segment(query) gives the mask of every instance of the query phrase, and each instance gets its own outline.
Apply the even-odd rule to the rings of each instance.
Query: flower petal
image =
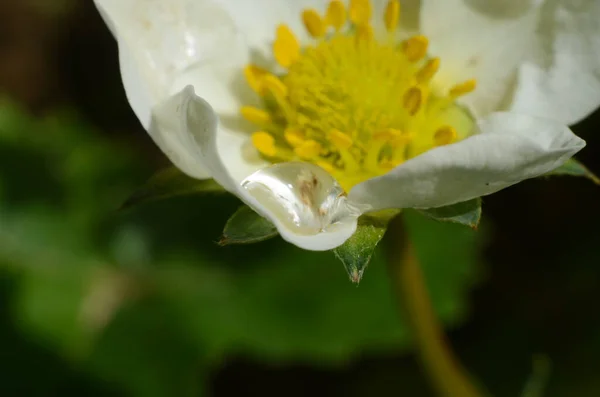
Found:
[[[216,181],[274,224],[283,238],[302,248],[312,250],[328,250],[339,246],[355,232],[360,208],[350,205],[334,178],[319,167],[304,163],[285,163],[261,169],[249,175],[241,183],[233,177],[223,163],[220,151],[222,146],[218,144],[218,118],[208,102],[195,95],[193,87],[188,86],[169,100],[175,117],[181,122],[179,140],[195,152],[195,156],[210,173]]]
[[[371,179],[356,186],[349,192],[349,200],[359,204],[369,204],[373,210],[388,208],[428,208],[445,206],[493,193],[526,179],[535,177],[555,169],[584,147],[585,142],[576,136],[565,126],[550,120],[512,113],[493,113],[478,123],[479,133],[457,143],[433,149],[406,162],[383,176]]]
[[[443,88],[474,77],[478,82],[477,89],[462,100],[473,111],[476,116],[480,117],[498,109],[505,99],[515,81],[518,66],[532,50],[536,44],[535,33],[540,8],[538,0],[508,0],[498,1],[476,0],[422,0],[421,19],[421,30],[430,40],[430,53],[442,59],[442,66],[435,81]]]
[[[600,2],[596,0],[583,0],[575,2],[571,0],[565,0],[561,2],[552,2],[547,5],[539,35],[548,38],[552,38],[552,42],[547,45],[546,59],[531,59],[520,68],[518,83],[511,108],[518,111],[552,118],[570,125],[584,119],[600,105],[600,15]]]
[[[172,119],[172,104],[168,103],[169,95],[190,83],[200,87],[215,107],[237,113],[238,103],[233,100],[234,93],[230,89],[233,83],[228,77],[232,70],[240,71],[248,61],[248,50],[242,36],[237,30],[233,21],[222,7],[212,1],[190,0],[176,0],[165,2],[158,0],[95,0],[96,5],[118,42],[122,79],[129,102],[140,121],[156,143],[176,166],[189,175],[201,179],[211,177],[197,160],[189,147],[182,143],[180,127],[177,119]],[[235,140],[238,148],[242,145],[239,136],[229,137],[226,133],[223,138],[230,146]]]

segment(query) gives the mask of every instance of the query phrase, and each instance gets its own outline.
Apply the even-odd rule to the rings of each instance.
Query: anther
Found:
[[[408,89],[404,95],[403,101],[403,105],[410,115],[413,116],[420,110],[422,103],[423,99],[423,95],[422,90],[418,87],[413,87]]]
[[[346,150],[350,148],[353,144],[352,138],[348,135],[338,130],[331,130],[328,134],[327,138],[328,138],[329,142],[333,144],[336,149],[341,150]]]
[[[461,96],[465,95],[473,91],[476,87],[476,81],[475,79],[471,79],[456,85],[451,88],[449,92],[449,96],[454,99]]]
[[[421,59],[426,55],[428,47],[429,42],[427,37],[420,35],[412,37],[402,43],[402,50],[410,62],[415,62]]]
[[[387,32],[391,32],[395,31],[398,25],[400,13],[400,2],[397,0],[390,0],[387,5],[384,16],[384,20]]]
[[[308,9],[303,11],[302,16],[303,22],[306,28],[310,35],[314,38],[319,38],[324,36],[326,27],[325,23],[319,14],[313,9]]]
[[[417,82],[421,84],[429,82],[438,71],[440,66],[440,58],[436,57],[428,61],[416,74],[416,78]]]
[[[277,151],[274,138],[269,134],[263,131],[252,134],[252,142],[256,149],[262,154],[266,156],[273,157],[276,155]]]
[[[372,12],[372,8],[371,4],[369,0],[350,0],[349,9],[349,17],[351,21],[355,24],[359,26],[368,24],[371,17]]]
[[[341,29],[346,21],[346,11],[343,3],[339,0],[332,0],[329,4],[326,14],[325,20],[327,24],[333,27],[337,31]]]
[[[249,65],[244,68],[244,75],[249,85],[258,95],[263,96],[267,93],[263,86],[262,81],[263,77],[269,72],[257,66],[253,65]]]
[[[307,160],[311,160],[318,156],[322,149],[321,145],[317,142],[312,140],[305,141],[299,146],[294,149],[295,154],[301,158]]]
[[[276,37],[273,46],[273,51],[276,61],[282,66],[286,68],[290,67],[300,56],[300,45],[296,37],[286,24],[280,24],[276,31]]]
[[[272,120],[269,113],[261,109],[256,108],[251,106],[243,106],[239,109],[241,113],[244,118],[252,123],[262,126],[269,124]]]
[[[436,146],[441,146],[449,144],[456,140],[457,136],[457,131],[453,127],[449,126],[443,126],[436,131],[434,137],[434,141]]]

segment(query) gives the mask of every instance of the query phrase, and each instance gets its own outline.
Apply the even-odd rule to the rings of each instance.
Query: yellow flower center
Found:
[[[287,25],[278,25],[273,46],[274,59],[288,72],[277,75],[253,65],[245,67],[245,75],[249,84],[263,99],[263,108],[245,106],[241,108],[242,115],[260,128],[252,136],[252,142],[261,155],[272,162],[307,161],[319,165],[334,176],[346,191],[356,184],[387,172],[408,159],[435,147],[452,143],[469,135],[474,124],[468,113],[454,101],[475,89],[475,80],[467,80],[443,92],[430,84],[440,65],[440,58],[427,58],[428,38],[418,35],[399,42],[396,37],[401,6],[397,0],[389,1],[382,20],[387,31],[381,39],[376,38],[370,23],[372,8],[369,0],[351,0],[348,9],[338,0],[332,0],[324,17],[312,9],[305,10],[301,16],[308,33],[316,40],[303,48]]]

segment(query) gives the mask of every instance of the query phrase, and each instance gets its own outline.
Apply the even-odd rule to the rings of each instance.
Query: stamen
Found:
[[[288,94],[288,90],[281,80],[274,75],[268,74],[263,78],[262,82],[264,87],[276,100],[279,105],[283,107],[284,103],[287,103],[286,98]]]
[[[331,174],[335,173],[337,171],[335,167],[333,165],[326,161],[320,160],[322,161],[315,161],[315,164],[319,166]]]
[[[244,74],[247,81],[252,90],[254,90],[258,95],[263,96],[267,93],[262,83],[263,77],[269,73],[265,70],[255,65],[249,65],[244,68]]]
[[[301,158],[307,160],[311,160],[315,158],[319,155],[322,150],[322,146],[317,142],[312,140],[305,141],[299,146],[294,149],[295,154]]]
[[[262,132],[257,132],[252,135],[252,142],[256,149],[261,153],[266,156],[271,157],[275,157],[277,153],[277,150],[275,146],[275,141],[273,137],[269,134],[261,131]]]
[[[471,79],[456,85],[451,88],[448,95],[453,99],[455,99],[459,97],[467,94],[473,91],[476,87],[476,81],[475,79]]]
[[[312,9],[308,9],[303,11],[302,16],[303,22],[306,28],[310,35],[314,38],[319,38],[324,36],[326,27],[325,23],[321,17],[316,10]]]
[[[416,74],[416,78],[417,82],[421,84],[429,82],[437,72],[440,66],[440,58],[433,58],[426,63]]]
[[[449,144],[456,140],[457,136],[457,131],[451,126],[443,126],[436,131],[434,137],[434,141],[436,146],[441,146]]]
[[[415,62],[421,59],[426,55],[428,47],[429,42],[426,36],[418,35],[406,40],[402,44],[402,50],[405,54],[407,58],[410,62]]]
[[[378,131],[373,134],[373,139],[377,141],[383,142],[387,142],[396,139],[402,135],[402,133],[400,130],[392,128],[388,128]]]
[[[384,20],[387,32],[391,32],[395,31],[398,26],[399,19],[400,13],[400,2],[397,0],[390,0],[387,5],[384,16]]]
[[[282,24],[278,26],[276,33],[276,38],[273,45],[273,52],[276,60],[282,67],[288,68],[300,57],[300,45],[296,37],[286,24]]]
[[[356,36],[358,40],[366,41],[370,41],[373,38],[374,34],[373,29],[370,25],[366,24],[364,25],[360,25],[357,27],[357,31]]]
[[[301,145],[305,142],[305,138],[304,134],[300,131],[296,129],[292,128],[287,128],[284,132],[284,137],[289,144],[293,147],[297,147]]]
[[[372,8],[370,0],[350,0],[349,9],[349,17],[352,22],[358,26],[364,25],[368,24],[371,17],[372,12]]]
[[[411,87],[405,94],[403,100],[403,105],[410,115],[413,116],[420,110],[422,103],[423,99],[423,95],[422,90],[418,87]]]
[[[351,137],[345,134],[338,130],[331,130],[328,135],[328,140],[333,144],[336,149],[341,150],[347,150],[353,145],[353,141]]]
[[[327,10],[325,19],[327,24],[333,27],[337,32],[341,29],[346,22],[346,11],[343,3],[339,0],[334,0],[330,2]]]
[[[244,118],[252,123],[262,126],[269,124],[272,120],[270,114],[263,110],[250,106],[244,106],[239,110]]]
[[[412,135],[408,132],[404,132],[400,130],[392,128],[389,128],[384,130],[380,131],[374,135],[374,139],[384,141],[388,143],[393,147],[403,146],[409,143],[412,139]]]

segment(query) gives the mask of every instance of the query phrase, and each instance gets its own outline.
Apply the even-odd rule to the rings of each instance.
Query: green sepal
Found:
[[[155,174],[140,188],[129,197],[122,206],[121,209],[128,209],[143,203],[179,196],[183,196],[197,194],[207,194],[226,193],[225,189],[212,179],[199,180],[191,177],[185,174],[175,167],[170,167]]]
[[[386,232],[389,221],[401,211],[397,210],[387,210],[375,213],[364,215],[359,218],[356,232],[343,244],[333,250],[334,254],[343,264],[352,282],[358,284],[362,278],[363,274],[369,263],[378,244],[381,240]]]
[[[455,223],[467,226],[473,229],[477,229],[482,215],[481,202],[480,198],[470,200],[443,207],[424,209],[417,210],[428,217],[438,221]]]
[[[545,176],[553,176],[562,175],[580,177],[588,178],[596,184],[600,184],[600,179],[579,161],[573,158],[571,158],[561,166],[554,170],[544,175]]]
[[[250,244],[260,242],[269,239],[278,235],[276,227],[269,221],[258,214],[248,206],[244,205],[237,210],[228,220],[224,228],[222,236],[219,242],[221,246],[236,244]]]

